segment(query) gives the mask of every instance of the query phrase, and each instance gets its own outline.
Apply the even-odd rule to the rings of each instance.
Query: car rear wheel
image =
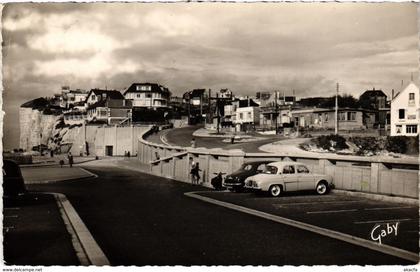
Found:
[[[277,197],[281,195],[282,191],[282,187],[279,185],[272,185],[271,187],[270,185],[269,191],[270,195],[274,197]]]
[[[322,181],[317,184],[316,189],[317,194],[322,195],[326,194],[327,192],[328,194],[328,187],[326,183],[327,182]]]

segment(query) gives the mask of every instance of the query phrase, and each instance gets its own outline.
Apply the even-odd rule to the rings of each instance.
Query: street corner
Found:
[[[86,178],[92,178],[97,177],[96,174],[90,172],[82,167],[75,166],[71,167],[49,166],[44,167],[33,167],[21,168],[21,171],[26,184],[38,184],[58,182],[61,181],[74,180]]]

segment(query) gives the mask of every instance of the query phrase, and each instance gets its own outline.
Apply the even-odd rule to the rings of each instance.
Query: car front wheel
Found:
[[[281,195],[282,191],[282,189],[280,185],[272,185],[271,187],[270,185],[269,191],[270,195],[274,197],[277,197]]]
[[[316,190],[317,194],[322,195],[326,194],[327,192],[328,194],[328,187],[326,183],[324,182],[319,182],[316,187]]]

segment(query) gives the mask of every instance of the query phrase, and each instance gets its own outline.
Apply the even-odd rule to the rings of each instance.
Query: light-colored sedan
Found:
[[[333,186],[332,177],[327,175],[311,173],[305,164],[291,161],[282,161],[268,164],[264,173],[259,174],[249,177],[245,181],[245,188],[252,189],[252,190],[269,192],[271,196],[278,197],[284,192],[306,190],[315,190],[320,195],[327,194]]]

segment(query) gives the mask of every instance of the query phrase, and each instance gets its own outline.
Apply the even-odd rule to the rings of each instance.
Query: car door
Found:
[[[294,191],[298,190],[298,178],[295,171],[295,166],[293,165],[286,165],[283,167],[282,174],[282,178],[284,183],[285,191]]]
[[[297,165],[296,168],[296,174],[298,177],[298,190],[312,190],[315,188],[314,181],[314,177],[312,173],[310,173],[309,169],[304,165]]]

